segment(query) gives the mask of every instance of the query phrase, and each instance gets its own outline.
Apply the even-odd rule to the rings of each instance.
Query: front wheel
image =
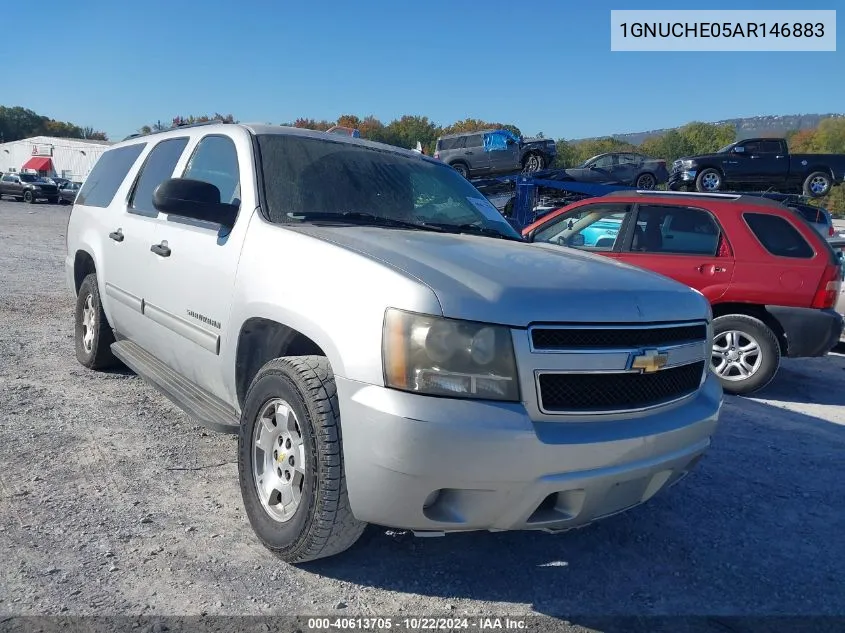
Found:
[[[26,203],[30,203],[30,204],[34,203],[34,196],[32,191],[28,190],[24,192],[23,197],[23,201]]]
[[[823,197],[829,193],[832,187],[832,181],[830,175],[824,172],[818,171],[810,174],[805,180],[803,186],[803,191],[805,195],[812,197]]]
[[[722,187],[723,182],[721,174],[718,170],[711,168],[706,168],[697,177],[695,182],[697,191],[699,192],[708,193],[718,192]]]
[[[57,197],[50,197],[47,201],[51,204],[56,204],[59,202],[59,198]]]
[[[348,500],[342,452],[340,419],[335,382],[328,360],[318,355],[273,359],[258,372],[249,389],[243,408],[239,438],[239,478],[242,497],[251,526],[264,545],[287,563],[300,563],[339,554],[349,548],[359,539],[366,525],[353,516]]]
[[[780,365],[780,346],[774,333],[765,323],[758,319],[747,315],[724,315],[713,320],[714,337],[711,361],[711,370],[719,379],[725,392],[736,395],[745,395],[761,389],[768,385],[774,377]]]

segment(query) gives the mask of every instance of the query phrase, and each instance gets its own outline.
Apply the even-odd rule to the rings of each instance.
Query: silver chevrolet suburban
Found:
[[[638,505],[687,475],[709,446],[722,404],[722,388],[708,369],[712,334],[710,306],[701,294],[669,279],[589,254],[525,242],[475,188],[447,165],[413,152],[358,139],[276,126],[216,124],[183,127],[124,140],[103,153],[77,195],[67,227],[66,282],[76,298],[75,339],[77,360],[92,370],[123,362],[205,426],[239,435],[240,488],[249,521],[262,542],[286,561],[296,563],[341,553],[355,542],[368,522],[428,535],[471,530],[567,530]]]

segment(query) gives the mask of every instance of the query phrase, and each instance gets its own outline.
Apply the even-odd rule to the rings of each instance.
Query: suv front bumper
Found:
[[[422,396],[336,378],[342,418],[343,452],[350,505],[356,518],[379,525],[421,531],[513,530],[526,529],[558,531],[574,528],[640,504],[688,474],[708,447],[722,406],[722,390],[715,376],[709,374],[701,390],[685,401],[627,419],[583,422],[533,422],[521,404],[486,402]]]

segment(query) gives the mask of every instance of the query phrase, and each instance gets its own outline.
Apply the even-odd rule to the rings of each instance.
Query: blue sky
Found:
[[[0,57],[4,58],[1,104],[25,106],[47,116],[105,130],[114,140],[158,119],[169,122],[175,114],[231,113],[240,120],[280,123],[304,116],[334,120],[340,113],[373,114],[385,122],[404,114],[424,114],[442,125],[467,117],[517,124],[524,133],[569,138],[639,131],[703,120],[770,114],[845,112],[845,56],[840,36],[835,53],[633,53],[610,52],[610,9],[674,9],[679,3],[654,0],[579,3],[571,0],[504,1],[434,0],[403,2],[380,0],[252,3],[240,6],[230,0],[145,0],[134,4],[107,0],[78,0],[64,9],[43,14],[34,7],[25,28],[6,29],[0,39]],[[728,2],[713,0],[708,9],[839,9],[839,23],[845,10],[840,0]]]

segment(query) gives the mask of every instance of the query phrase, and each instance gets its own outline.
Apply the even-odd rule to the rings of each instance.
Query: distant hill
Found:
[[[712,122],[716,124],[733,124],[737,131],[737,140],[759,136],[782,136],[793,130],[811,129],[817,127],[820,121],[827,118],[838,118],[845,117],[845,114],[812,114],[772,115],[730,119]],[[660,135],[677,128],[665,128],[641,132],[608,135],[616,139],[638,145],[647,138]],[[592,140],[587,138],[574,141]]]

